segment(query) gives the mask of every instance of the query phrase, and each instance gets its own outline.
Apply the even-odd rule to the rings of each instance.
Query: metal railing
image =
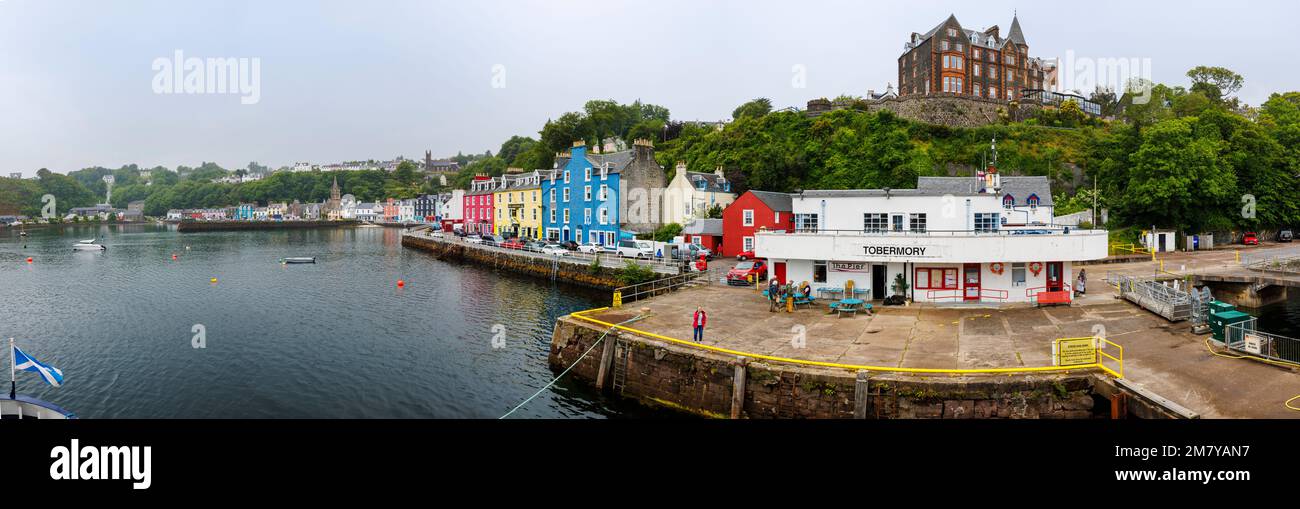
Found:
[[[1067,227],[1041,226],[1027,226],[1025,227],[1000,227],[996,229],[956,230],[936,230],[932,229],[899,231],[888,229],[862,229],[854,230],[832,229],[797,228],[792,232],[780,231],[776,230],[755,232],[756,235],[786,235],[797,236],[828,235],[851,236],[912,237],[953,237],[976,236],[1011,236],[1034,235],[1076,235],[1107,233],[1107,230],[1095,229],[1082,229]]]
[[[1300,339],[1292,338],[1257,330],[1257,319],[1253,317],[1245,321],[1235,324],[1230,324],[1225,327],[1225,344],[1229,349],[1242,353],[1282,362],[1300,365]]]
[[[652,257],[620,257],[617,252],[609,251],[594,254],[577,251],[566,251],[562,253],[546,253],[539,249],[526,245],[519,248],[509,248],[481,243],[471,243],[448,232],[416,231],[407,231],[402,234],[439,242],[462,244],[472,248],[518,255],[522,254],[549,260],[590,265],[594,263],[606,268],[622,268],[629,262],[648,267],[660,274],[679,274],[686,262]]]
[[[618,296],[615,300],[624,303],[664,294],[686,286],[710,285],[714,279],[709,271],[702,272],[690,272],[655,280],[617,288],[613,291]]]
[[[1241,256],[1241,262],[1242,266],[1250,270],[1266,272],[1276,272],[1290,274],[1300,274],[1300,256],[1292,255],[1285,256],[1261,254],[1255,255],[1245,255]]]
[[[1160,315],[1171,321],[1191,320],[1195,326],[1204,323],[1208,318],[1208,305],[1212,298],[1209,292],[1192,290],[1182,279],[1160,280],[1153,278],[1124,275],[1108,274],[1107,282],[1116,288],[1120,296]]]

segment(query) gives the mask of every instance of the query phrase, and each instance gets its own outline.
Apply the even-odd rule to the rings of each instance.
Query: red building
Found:
[[[754,233],[760,229],[764,228],[770,231],[794,231],[794,220],[792,210],[791,194],[751,190],[740,196],[723,211],[723,238],[721,256],[734,257],[743,252],[752,251],[754,244]]]
[[[496,179],[483,175],[477,175],[471,183],[471,189],[464,195],[463,208],[463,217],[464,231],[468,233],[491,235],[494,231],[494,213],[493,192],[496,186]]]
[[[688,243],[694,243],[708,249],[716,255],[721,256],[719,251],[721,247],[723,236],[723,221],[718,219],[695,219],[683,226],[682,233],[684,240]]]

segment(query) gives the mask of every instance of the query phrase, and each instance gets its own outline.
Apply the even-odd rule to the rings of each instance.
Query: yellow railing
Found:
[[[1111,243],[1109,246],[1109,255],[1134,254],[1148,255],[1152,256],[1154,261],[1155,254],[1148,248],[1139,244],[1129,243]]]
[[[1049,373],[1053,372],[1066,373],[1077,370],[1097,369],[1116,377],[1122,377],[1122,348],[1120,352],[1120,368],[1118,372],[1107,368],[1101,361],[1101,356],[1115,359],[1100,350],[1100,343],[1097,343],[1097,355],[1094,362],[1080,365],[1002,368],[949,369],[937,368],[912,368],[850,364],[805,360],[746,352],[702,344],[670,337],[596,319],[585,315],[610,309],[606,307],[576,312],[570,315],[577,319],[611,329],[616,329],[646,337],[696,349],[778,363],[807,366],[823,367],[856,371],[860,370],[886,372],[922,374],[947,374],[951,375],[986,374]]]

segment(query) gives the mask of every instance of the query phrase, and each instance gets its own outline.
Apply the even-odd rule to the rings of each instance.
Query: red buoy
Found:
[[[33,262],[33,258],[31,257],[29,257],[26,259],[27,263],[31,263]]]
[[[400,287],[404,287],[405,284],[404,281],[399,279],[397,282],[397,285],[400,289]]]
[[[173,253],[171,257],[173,260],[177,260],[177,255]]]

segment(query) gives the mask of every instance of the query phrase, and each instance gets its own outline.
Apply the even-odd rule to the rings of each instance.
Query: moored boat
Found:
[[[287,257],[280,260],[281,264],[312,264],[316,263],[316,257]]]
[[[97,239],[90,239],[86,240],[82,240],[73,245],[74,250],[91,251],[99,251],[106,250],[106,246],[95,243]]]

